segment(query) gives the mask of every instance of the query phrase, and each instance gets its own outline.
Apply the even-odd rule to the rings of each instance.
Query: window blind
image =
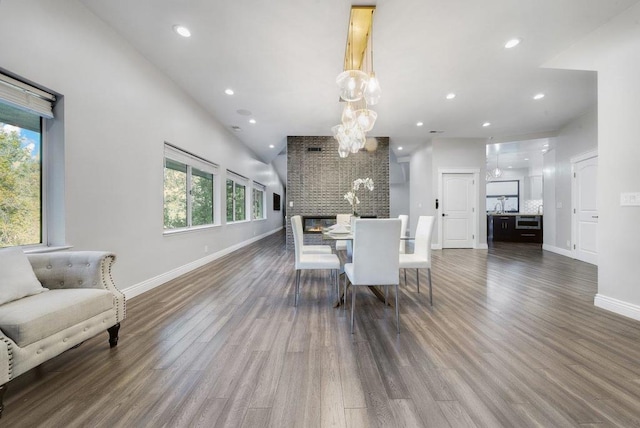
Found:
[[[250,180],[248,178],[234,172],[230,170],[227,170],[227,178],[235,181],[241,183],[247,184]]]
[[[212,174],[218,174],[218,166],[215,164],[195,155],[180,149],[168,143],[165,143],[164,150],[164,157],[186,165],[189,165],[202,171]]]
[[[253,187],[256,189],[260,190],[264,192],[266,190],[266,186],[262,184],[255,181],[253,183]]]
[[[53,105],[56,99],[54,95],[17,80],[5,75],[0,74],[0,100],[19,109],[32,113],[48,119],[53,119]]]

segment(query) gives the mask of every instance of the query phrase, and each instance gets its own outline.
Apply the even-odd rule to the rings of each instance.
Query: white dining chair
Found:
[[[331,270],[331,278],[334,282],[336,295],[339,299],[338,273],[340,268],[340,261],[337,255],[332,253],[330,254],[304,253],[302,248],[303,236],[300,216],[293,216],[291,220],[293,232],[295,252],[295,267],[296,271],[295,292],[295,306],[297,306],[299,295],[301,271],[306,270],[318,269],[323,270]]]
[[[401,219],[361,219],[354,222],[354,236],[352,262],[344,265],[345,275],[344,292],[346,296],[347,279],[352,285],[351,314],[351,333],[353,333],[356,292],[357,286],[375,286],[379,285],[385,287],[385,308],[389,285],[395,285],[395,304],[397,333],[399,333],[399,309],[398,305],[399,263],[399,242],[401,223]]]
[[[352,215],[350,214],[337,214],[336,217],[336,224],[340,224],[349,225]],[[346,251],[347,249],[347,241],[345,240],[336,240],[335,245],[336,252],[337,251]]]
[[[301,216],[297,215],[292,217],[292,229],[296,230],[301,238],[300,240],[300,244],[302,248],[302,252],[305,254],[332,254],[332,249],[330,245],[308,245],[304,244],[304,239]],[[298,217],[298,221],[293,222],[293,217]],[[295,232],[294,235],[295,238]]]
[[[429,284],[429,295],[430,305],[433,305],[432,292],[431,269],[431,244],[434,221],[434,216],[419,216],[415,238],[414,252],[410,254],[399,254],[399,264],[401,269],[405,269],[404,276],[406,285],[406,269],[416,269],[417,289],[419,293],[419,269],[427,269]]]
[[[401,229],[400,236],[401,240],[400,241],[399,248],[400,254],[402,254],[406,252],[406,242],[403,238],[406,236],[406,232],[408,221],[408,215],[399,215],[398,217],[401,221]]]

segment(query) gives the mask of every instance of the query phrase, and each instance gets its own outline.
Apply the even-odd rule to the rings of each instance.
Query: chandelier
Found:
[[[344,65],[344,70],[336,79],[341,100],[346,103],[341,116],[341,124],[332,127],[333,137],[339,142],[338,153],[341,158],[347,157],[351,153],[356,153],[366,145],[366,133],[373,129],[378,114],[368,106],[377,104],[381,95],[381,90],[373,68],[373,15],[375,11],[375,6],[352,6],[351,11]]]

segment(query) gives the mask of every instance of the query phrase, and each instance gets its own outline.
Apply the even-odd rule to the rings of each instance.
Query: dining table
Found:
[[[340,276],[344,273],[344,264],[351,262],[352,252],[352,245],[354,236],[349,225],[339,228],[335,226],[322,229],[322,240],[332,241],[343,240],[347,241],[347,250],[338,255],[341,262]],[[373,293],[381,302],[385,303],[385,298],[384,291],[377,286],[368,286],[369,291]],[[344,304],[345,297],[343,293],[338,296],[338,300],[334,305],[334,307],[338,307]],[[409,241],[414,239],[410,237],[402,237],[401,240]],[[391,302],[387,301],[387,306],[392,306]],[[340,288],[340,294],[345,292]]]

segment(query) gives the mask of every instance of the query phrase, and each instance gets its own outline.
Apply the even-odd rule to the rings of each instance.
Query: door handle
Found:
[[[595,219],[599,218],[599,216],[592,216],[592,218],[596,218]]]
[[[444,213],[441,215],[444,217],[449,215],[445,213]]]

